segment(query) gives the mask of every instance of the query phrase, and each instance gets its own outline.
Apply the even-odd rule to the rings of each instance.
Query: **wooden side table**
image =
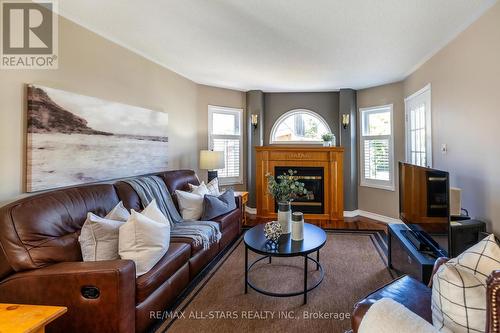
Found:
[[[0,303],[0,332],[13,333],[21,332],[38,333],[45,333],[45,326],[67,312],[67,307],[51,306],[25,305],[23,304],[6,304]]]
[[[246,206],[248,201],[248,192],[244,191],[235,191],[235,196],[240,196],[242,200],[242,221],[244,226],[248,225],[247,224],[246,210]]]

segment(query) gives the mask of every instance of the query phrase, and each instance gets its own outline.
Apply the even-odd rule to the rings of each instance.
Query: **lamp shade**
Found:
[[[200,169],[213,170],[219,169],[223,169],[225,166],[224,156],[224,152],[223,151],[219,151],[201,150],[200,153]]]

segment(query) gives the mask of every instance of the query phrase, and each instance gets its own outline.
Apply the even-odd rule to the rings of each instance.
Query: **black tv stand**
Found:
[[[443,255],[432,248],[433,246],[428,244],[423,236],[416,234],[412,231],[404,224],[389,224],[389,235],[388,240],[389,244],[388,261],[390,268],[401,274],[407,274],[420,281],[426,284],[429,282],[436,258]]]
[[[402,231],[403,235],[413,244],[418,251],[430,251],[429,245],[428,247],[413,231],[409,230],[406,231]]]

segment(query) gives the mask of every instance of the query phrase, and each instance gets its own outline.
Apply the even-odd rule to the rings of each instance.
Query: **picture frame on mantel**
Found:
[[[27,130],[26,187],[27,193],[57,188],[166,171],[168,166],[168,114],[166,113],[82,95],[66,91],[38,85],[27,85]]]

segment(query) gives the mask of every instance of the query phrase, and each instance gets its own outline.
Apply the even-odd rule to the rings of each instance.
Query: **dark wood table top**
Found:
[[[270,247],[268,241],[264,235],[264,224],[260,224],[247,231],[244,236],[244,242],[246,246],[254,252],[261,254],[282,257],[302,256],[316,251],[323,247],[326,242],[327,236],[324,230],[314,225],[308,223],[304,223],[304,239],[300,241],[295,241],[291,239],[291,233],[282,235],[280,237],[276,248]]]

